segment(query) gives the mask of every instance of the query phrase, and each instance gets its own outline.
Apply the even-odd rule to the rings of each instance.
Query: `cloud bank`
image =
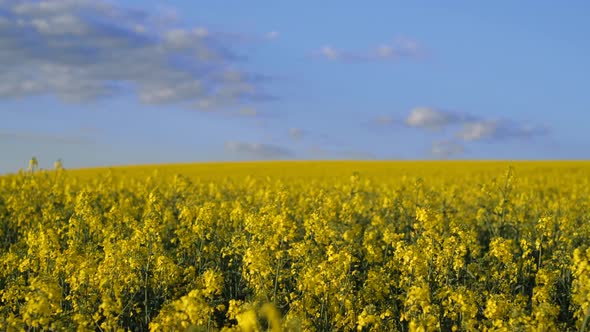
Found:
[[[522,125],[515,122],[507,120],[486,119],[474,115],[442,110],[434,108],[423,107],[419,107],[411,110],[405,120],[406,126],[415,128],[435,130],[454,129],[461,128],[455,132],[455,137],[464,141],[469,142],[484,140],[511,139],[525,138],[547,134],[548,130],[543,128],[530,125]]]
[[[19,98],[38,95],[53,95],[66,102],[80,103],[129,93],[134,94],[143,104],[179,104],[197,108],[212,107],[243,102],[263,101],[273,98],[264,92],[263,85],[270,77],[242,69],[246,61],[230,46],[235,45],[227,34],[213,32],[204,27],[183,27],[165,12],[153,14],[145,11],[125,8],[113,2],[90,0],[32,1],[0,1],[0,68],[0,98]]]
[[[451,131],[452,137],[433,141],[430,151],[431,155],[441,159],[459,155],[465,152],[464,145],[477,142],[503,142],[511,140],[525,140],[547,135],[550,131],[546,128],[527,124],[522,124],[512,120],[502,120],[485,118],[472,114],[427,107],[418,107],[411,110],[405,118],[404,125],[409,128],[424,130],[440,134]],[[374,120],[378,123],[388,124],[393,121],[384,121],[392,118],[386,117],[381,117]]]

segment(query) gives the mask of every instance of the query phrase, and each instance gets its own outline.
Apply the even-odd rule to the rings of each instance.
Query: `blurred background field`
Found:
[[[109,172],[116,176],[135,177],[139,178],[151,175],[156,171],[159,175],[168,176],[179,174],[195,179],[210,180],[228,178],[241,178],[247,176],[281,178],[334,178],[349,177],[353,172],[357,172],[368,178],[395,180],[404,176],[417,177],[427,177],[433,180],[455,176],[488,176],[492,174],[501,174],[511,166],[519,173],[535,177],[540,176],[554,178],[565,175],[586,174],[590,171],[590,161],[265,161],[261,162],[221,162],[127,166],[119,167],[75,169],[69,171],[72,175],[81,179],[91,179],[95,176]]]

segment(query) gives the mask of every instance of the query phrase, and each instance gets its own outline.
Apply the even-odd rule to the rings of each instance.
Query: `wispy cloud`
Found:
[[[275,40],[279,38],[280,36],[280,35],[279,31],[273,30],[271,31],[270,31],[265,34],[265,38],[269,40]]]
[[[373,124],[381,126],[388,126],[396,123],[396,119],[395,118],[391,116],[383,115],[384,116],[380,116],[376,117],[373,121]]]
[[[457,137],[462,139],[465,141],[473,141],[480,140],[484,138],[490,138],[496,136],[498,131],[498,123],[495,121],[481,121],[477,122],[473,122],[464,124],[463,128],[456,134]]]
[[[232,48],[237,44],[231,34],[212,31],[202,26],[184,28],[169,11],[156,13],[127,8],[112,2],[89,0],[34,1],[30,0],[0,1],[0,68],[0,98],[20,98],[35,95],[54,95],[67,102],[84,102],[133,92],[143,104],[178,104],[199,108],[205,105],[211,107],[248,101],[255,102],[273,99],[263,91],[263,85],[270,77],[240,69],[246,59]]]
[[[336,48],[331,45],[326,45],[311,53],[316,57],[334,61],[353,62],[395,61],[406,59],[421,59],[426,55],[426,51],[423,46],[413,39],[399,37],[392,42],[379,45],[368,50],[352,51]]]
[[[288,149],[277,145],[257,143],[234,141],[226,141],[224,145],[225,151],[231,153],[237,158],[256,159],[283,159],[293,156],[292,152]]]
[[[300,128],[289,128],[289,132],[288,130],[289,135],[292,139],[299,140],[304,136],[304,131]]]
[[[471,119],[471,116],[429,107],[418,107],[411,110],[405,121],[405,124],[410,127],[420,128],[434,130],[439,130],[446,126],[464,122]]]
[[[249,117],[256,117],[259,113],[256,108],[250,107],[242,107],[238,112],[239,115]]]
[[[431,153],[434,157],[439,158],[443,158],[443,159],[451,157],[462,154],[465,151],[464,146],[457,142],[449,140],[445,140],[441,141],[433,141],[431,148]]]
[[[456,137],[466,141],[498,140],[530,138],[531,137],[544,135],[548,133],[547,128],[536,127],[528,125],[524,126],[507,121],[489,120],[484,120],[480,121],[465,123],[460,131],[456,133]]]

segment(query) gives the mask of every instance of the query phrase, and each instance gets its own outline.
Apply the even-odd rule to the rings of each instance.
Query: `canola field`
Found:
[[[7,331],[590,331],[590,162],[268,162],[264,163],[222,163],[71,170],[33,170],[0,177],[0,330]]]

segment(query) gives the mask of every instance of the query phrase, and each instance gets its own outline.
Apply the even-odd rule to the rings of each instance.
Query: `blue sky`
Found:
[[[590,159],[590,93],[590,46],[588,42],[590,2],[573,0],[561,6],[552,1],[375,1],[367,2],[319,1],[114,1],[66,0],[36,1],[0,0],[0,172],[12,172],[26,166],[32,155],[37,157],[44,168],[61,158],[67,168],[113,165],[224,160],[304,159]]]

